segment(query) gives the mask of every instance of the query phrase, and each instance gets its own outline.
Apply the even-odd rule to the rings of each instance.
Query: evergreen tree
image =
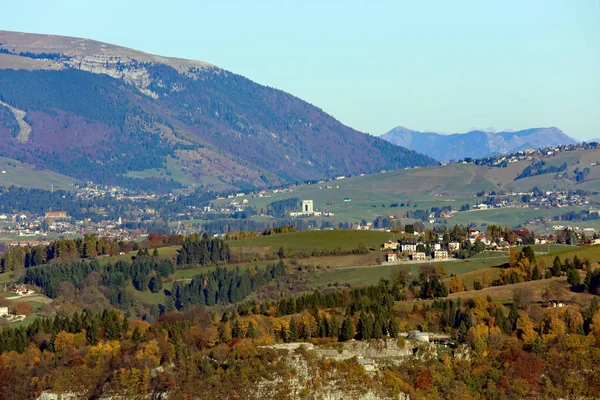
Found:
[[[540,270],[537,264],[536,264],[533,269],[532,271],[531,278],[533,280],[538,280],[542,278],[540,271]]]
[[[579,285],[581,283],[579,274],[576,269],[575,270],[572,266],[567,272],[567,281],[570,285],[575,286]]]
[[[132,341],[135,345],[139,345],[142,341],[143,340],[142,335],[138,327],[136,327],[133,332],[132,335]]]
[[[91,324],[86,331],[86,339],[88,344],[93,346],[94,345],[98,344],[99,340],[99,336],[98,325],[97,321],[94,319]]]
[[[148,287],[152,293],[159,293],[162,288],[163,287],[161,278],[155,275],[150,279],[148,286]]]
[[[292,342],[297,342],[299,338],[298,330],[296,320],[293,316],[292,318],[289,327],[289,341]]]
[[[561,271],[563,270],[563,266],[558,256],[555,256],[553,263],[551,268],[552,276],[556,277],[561,276]]]
[[[247,337],[253,339],[257,339],[258,337],[258,331],[255,323],[253,322],[255,321],[250,321],[250,322],[247,329]]]
[[[340,342],[341,341],[347,341],[353,338],[354,338],[355,333],[354,332],[354,325],[351,318],[348,315],[348,317],[344,319],[341,329],[339,337]]]

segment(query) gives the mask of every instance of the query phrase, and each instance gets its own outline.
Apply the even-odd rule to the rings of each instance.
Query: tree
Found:
[[[536,263],[532,271],[531,278],[533,280],[538,280],[542,278],[542,276],[539,268],[537,264]]]
[[[152,256],[156,258],[157,257],[159,256],[158,248],[155,248],[153,251],[153,252]]]
[[[254,321],[250,321],[247,330],[247,337],[253,339],[257,339],[258,337],[258,331],[256,325]]]
[[[289,341],[292,342],[297,342],[299,338],[298,329],[296,320],[293,316],[292,318],[289,327]]]
[[[32,314],[33,310],[33,309],[30,303],[20,302],[16,304],[16,310],[17,314],[21,315],[25,315],[28,316]]]
[[[96,319],[93,319],[91,324],[86,331],[86,339],[88,344],[93,346],[98,344],[99,339],[98,324]]]
[[[410,279],[409,273],[403,268],[399,267],[397,267],[393,269],[391,276],[391,280],[392,284],[396,283],[397,284],[402,288],[403,288],[409,283]]]
[[[282,246],[278,249],[277,254],[278,257],[281,261],[285,256],[285,251],[283,246]]]
[[[453,276],[450,281],[450,285],[449,287],[450,293],[455,293],[465,291],[465,289],[463,281],[457,276]]]
[[[561,276],[561,273],[563,266],[558,256],[556,256],[553,261],[553,263],[551,269],[552,276],[556,277]]]
[[[537,335],[533,328],[533,324],[526,312],[520,310],[518,316],[516,323],[516,331],[519,338],[526,344],[532,344],[536,338]]]
[[[138,345],[142,342],[143,338],[141,333],[138,327],[135,327],[133,332],[132,335],[132,342],[136,345]]]
[[[579,285],[581,282],[579,274],[576,269],[572,268],[570,268],[567,272],[567,281],[570,285],[575,286]]]
[[[358,338],[361,340],[370,340],[373,336],[373,318],[368,314],[364,312],[361,312],[360,317],[358,322],[357,331]]]
[[[152,293],[159,293],[162,288],[163,287],[161,278],[155,275],[154,274],[150,280],[148,287]]]
[[[529,306],[533,301],[534,295],[532,290],[528,288],[520,288],[515,290],[513,296],[513,300],[515,304],[519,309],[526,310],[530,307]]]
[[[354,325],[351,318],[348,316],[349,317],[345,318],[342,324],[341,330],[339,338],[340,341],[347,341],[353,338],[354,338],[355,333],[354,332]]]

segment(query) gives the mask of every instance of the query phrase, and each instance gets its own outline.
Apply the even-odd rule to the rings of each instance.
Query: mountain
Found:
[[[467,157],[478,158],[501,154],[506,154],[530,148],[541,148],[559,145],[575,144],[577,141],[566,135],[559,129],[554,127],[546,128],[536,128],[518,131],[491,132],[478,130],[471,131],[467,133],[445,134],[415,131],[399,126],[384,134],[379,137],[394,144],[408,148],[424,154],[440,161],[459,160]]]
[[[0,31],[0,155],[31,164],[82,180],[163,191],[184,185],[217,189],[263,187],[299,181],[436,164],[435,160],[345,126],[318,108],[282,91],[257,84],[244,77],[204,62],[156,56],[118,46],[77,38]]]

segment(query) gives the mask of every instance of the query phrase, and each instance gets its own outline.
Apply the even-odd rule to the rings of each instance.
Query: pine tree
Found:
[[[99,338],[98,324],[96,320],[94,319],[91,324],[88,328],[86,332],[86,339],[88,344],[93,346],[94,345],[98,344]]]
[[[541,279],[541,274],[538,265],[536,264],[533,269],[532,271],[531,278],[533,280],[537,280]]]
[[[142,341],[142,335],[138,327],[136,327],[133,332],[132,335],[132,341],[135,345],[139,345]]]
[[[257,339],[258,337],[258,331],[255,323],[253,322],[255,321],[250,321],[250,322],[247,329],[247,337],[253,339]]]
[[[354,325],[351,318],[349,317],[348,317],[343,321],[339,337],[340,342],[341,341],[347,341],[353,338],[354,338]]]
[[[296,321],[294,317],[292,317],[289,327],[289,341],[292,342],[297,342],[299,338],[298,330]]]
[[[552,276],[556,277],[561,276],[561,271],[563,270],[563,266],[558,256],[556,256],[553,261],[552,267],[551,268]]]

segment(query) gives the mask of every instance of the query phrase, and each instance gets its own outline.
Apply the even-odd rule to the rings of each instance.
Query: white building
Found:
[[[408,242],[402,242],[401,245],[401,251],[404,253],[412,253],[416,252],[416,247],[418,246],[414,243]]]
[[[455,252],[459,251],[460,249],[460,243],[458,242],[450,242],[448,245],[449,250]]]

